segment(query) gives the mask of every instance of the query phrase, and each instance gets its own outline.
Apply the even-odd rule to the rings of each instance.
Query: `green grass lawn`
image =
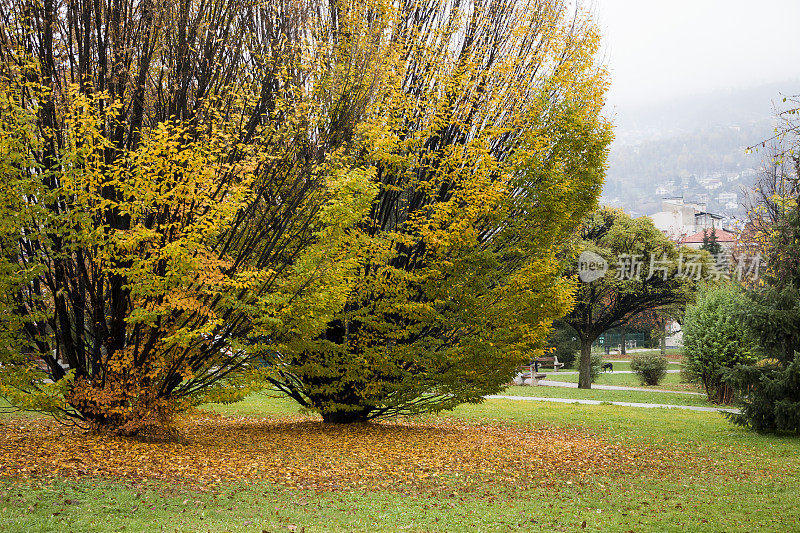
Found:
[[[613,367],[614,371],[630,371],[631,369],[629,361],[621,361],[612,356],[607,357],[603,360],[619,361],[613,363]],[[560,374],[566,372],[578,372],[577,364],[572,368],[563,368],[556,374]],[[668,364],[668,369],[673,370],[679,370],[681,367],[679,363],[675,364],[677,362],[672,362],[673,364]],[[539,370],[547,373],[549,372],[553,372],[553,370],[549,368],[543,368]]]
[[[615,371],[631,371],[630,362],[613,362],[613,367]],[[669,368],[677,368],[677,365],[669,365]],[[576,368],[571,371],[577,371],[577,368]]]
[[[511,386],[506,388],[502,394],[517,396],[525,396],[550,398],[582,399],[615,402],[626,402],[649,403],[708,407],[713,405],[702,396],[664,393],[647,390],[637,391],[622,391],[593,389],[587,390],[581,389],[544,386]]]
[[[604,372],[597,377],[595,384],[647,388],[641,384],[636,374],[623,374]],[[680,373],[667,373],[659,385],[649,388],[692,392],[703,392],[696,384],[682,383]],[[574,383],[578,382],[578,374],[559,372],[546,372],[548,380]],[[618,369],[615,363],[614,370],[622,370],[622,368]],[[671,368],[677,368],[677,365],[671,365]]]
[[[34,418],[42,418],[43,415],[35,412],[21,411],[14,409],[4,398],[0,398],[0,420],[9,419]]]
[[[351,487],[304,490],[261,481],[224,482],[205,486],[189,483],[98,478],[41,480],[0,478],[0,531],[211,531],[215,532],[342,531],[668,531],[794,531],[800,518],[800,439],[762,435],[733,426],[718,413],[491,400],[481,404],[461,406],[452,413],[424,417],[417,422],[435,424],[449,420],[489,427],[510,427],[526,431],[557,431],[586,436],[633,449],[645,446],[655,459],[666,462],[667,476],[634,468],[580,475],[580,464],[572,473],[555,469],[541,486],[488,477],[478,484],[456,478],[435,487],[396,485],[370,491]],[[226,417],[281,417],[298,411],[290,401],[258,393],[239,403],[203,407]],[[538,448],[533,440],[529,450],[532,456],[571,453],[568,449]],[[516,389],[563,392],[567,389],[521,387]],[[309,462],[314,460],[315,450],[308,449]],[[14,418],[5,417],[4,423],[15,423]]]

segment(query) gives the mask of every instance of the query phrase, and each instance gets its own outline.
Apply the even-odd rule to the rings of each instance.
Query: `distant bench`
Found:
[[[532,359],[532,363],[536,372],[538,372],[540,366],[547,366],[553,368],[556,372],[565,365],[563,363],[559,363],[557,357],[553,356],[554,357],[541,357]]]
[[[518,374],[512,384],[520,385],[524,385],[526,380],[530,380],[530,385],[537,385],[539,380],[547,378],[547,375],[539,371],[539,367],[547,366],[553,368],[556,372],[565,365],[563,363],[559,363],[557,357],[541,357],[532,359],[530,364],[518,367]]]
[[[525,380],[530,380],[529,385],[537,385],[539,380],[544,379],[548,376],[546,374],[537,372],[536,370],[531,368],[531,365],[523,365],[518,368],[519,372],[522,372],[515,379],[514,384],[519,385],[526,385]]]

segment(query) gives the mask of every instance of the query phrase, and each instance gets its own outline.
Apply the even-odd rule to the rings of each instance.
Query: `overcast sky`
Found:
[[[654,103],[696,93],[707,93],[726,88],[745,88],[772,82],[800,79],[800,0],[594,0],[597,17],[605,39],[604,56],[611,73],[612,85],[608,102],[613,106],[623,107]]]

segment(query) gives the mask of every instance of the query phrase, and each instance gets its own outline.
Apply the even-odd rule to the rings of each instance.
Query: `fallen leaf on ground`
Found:
[[[183,438],[178,442],[151,442],[84,432],[45,420],[30,422],[23,426],[0,423],[0,477],[33,478],[78,478],[91,477],[174,480],[203,485],[228,480],[264,480],[295,487],[325,489],[378,488],[407,484],[429,487],[443,486],[457,479],[459,486],[491,480],[511,486],[547,485],[554,480],[574,479],[577,483],[590,474],[635,473],[639,475],[676,476],[676,463],[686,464],[687,456],[685,452],[618,444],[576,431],[518,425],[496,425],[447,420],[437,422],[409,421],[343,426],[306,419],[270,419],[198,417],[186,421],[180,429]]]

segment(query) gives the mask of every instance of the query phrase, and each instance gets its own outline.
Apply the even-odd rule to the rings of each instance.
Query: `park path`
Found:
[[[635,387],[604,385],[592,384],[592,389],[624,391],[641,391],[688,395],[705,396],[704,393],[685,391],[679,391],[660,389],[654,389]],[[537,386],[545,386],[571,388],[578,388],[578,383],[555,381],[550,380],[550,376],[555,374],[549,374],[548,378],[540,380],[539,381]]]
[[[619,406],[646,408],[659,408],[680,409],[704,412],[717,412],[740,413],[738,409],[678,405],[668,404],[660,404],[629,402],[606,401],[582,399],[549,398],[539,397],[520,396],[504,395],[489,395],[484,398],[491,399],[497,399],[523,401],[540,401],[572,404],[573,403],[593,405],[609,404]]]

